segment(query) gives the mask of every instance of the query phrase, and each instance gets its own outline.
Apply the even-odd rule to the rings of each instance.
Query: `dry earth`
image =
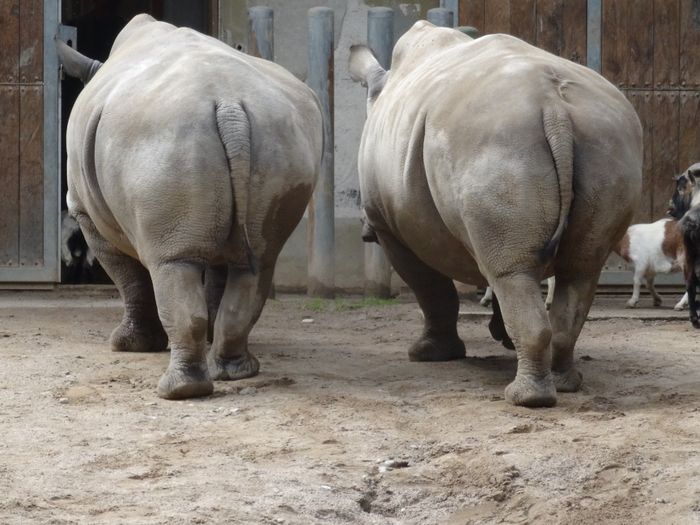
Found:
[[[370,306],[356,299],[325,303],[295,296],[270,301],[252,336],[252,350],[261,360],[260,376],[235,383],[217,383],[213,398],[172,403],[155,397],[155,385],[167,362],[168,354],[114,354],[108,350],[108,336],[120,317],[119,301],[102,295],[0,293],[0,523],[123,523],[146,524],[211,523],[700,523],[700,355],[697,332],[685,321],[604,320],[587,323],[578,345],[578,363],[586,383],[581,393],[561,395],[557,408],[536,410],[508,406],[502,391],[515,372],[515,355],[490,340],[484,319],[463,320],[459,327],[470,357],[457,362],[432,364],[409,363],[405,349],[420,332],[421,320],[415,303]]]

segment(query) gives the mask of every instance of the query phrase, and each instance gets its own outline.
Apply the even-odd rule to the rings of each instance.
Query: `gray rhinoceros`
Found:
[[[368,86],[368,112],[358,159],[363,208],[393,266],[415,293],[425,316],[424,333],[408,352],[412,361],[447,360],[465,356],[465,348],[457,333],[458,299],[452,279],[480,285],[490,284],[500,301],[505,327],[517,348],[518,373],[504,394],[511,404],[548,407],[556,403],[556,391],[576,391],[582,378],[574,366],[573,349],[592,302],[601,269],[612,247],[623,236],[640,200],[642,176],[642,128],[633,107],[617,89],[594,71],[553,55],[508,35],[491,35],[474,40],[460,32],[419,21],[398,41],[393,51],[391,71],[385,72],[365,46],[353,46],[350,61],[350,75]],[[555,274],[556,289],[549,317],[541,299],[540,280]]]
[[[213,391],[212,379],[234,379],[257,374],[259,363],[247,350],[247,336],[260,314],[270,287],[277,255],[304,212],[315,185],[322,153],[322,116],[317,99],[309,88],[279,65],[243,54],[209,36],[138,15],[120,32],[104,65],[82,56],[59,42],[59,53],[68,73],[88,81],[71,112],[67,133],[69,210],[79,223],[91,249],[117,285],[125,304],[123,320],[110,337],[113,351],[160,351],[171,345],[170,365],[158,384],[158,395],[171,399],[208,395]],[[214,333],[211,351],[206,355],[207,329]]]

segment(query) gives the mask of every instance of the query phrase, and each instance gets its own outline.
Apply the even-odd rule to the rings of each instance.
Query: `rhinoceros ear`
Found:
[[[349,69],[351,77],[355,82],[359,82],[368,88],[368,98],[371,100],[378,96],[385,84],[387,73],[381,66],[370,49],[366,46],[362,45],[355,45],[350,48]]]

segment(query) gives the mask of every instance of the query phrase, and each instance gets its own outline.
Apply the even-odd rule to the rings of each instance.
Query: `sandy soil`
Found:
[[[508,406],[502,391],[515,372],[515,355],[490,340],[484,319],[464,320],[459,327],[470,357],[456,363],[410,364],[405,349],[420,332],[421,320],[415,303],[370,306],[351,300],[327,303],[289,296],[270,302],[252,335],[252,349],[262,363],[260,376],[235,383],[217,383],[213,398],[169,403],[153,393],[169,355],[111,354],[107,338],[121,316],[119,302],[103,296],[76,298],[51,295],[48,300],[34,300],[32,294],[3,294],[0,307],[0,523],[123,523],[146,524],[201,523],[696,523],[700,522],[700,354],[697,335],[686,321],[603,320],[587,323],[578,346],[578,365],[585,376],[582,392],[562,395],[554,409],[533,410]]]

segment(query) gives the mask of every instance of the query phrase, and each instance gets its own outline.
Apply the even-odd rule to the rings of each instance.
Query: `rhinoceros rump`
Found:
[[[234,379],[257,374],[258,362],[247,350],[247,338],[265,303],[279,251],[302,216],[318,175],[322,148],[322,117],[316,97],[303,83],[273,63],[245,55],[216,40],[188,29],[157,22],[148,15],[138,15],[118,34],[108,59],[102,66],[59,43],[58,49],[67,71],[87,82],[71,113],[67,129],[69,210],[79,223],[89,245],[119,289],[125,304],[123,321],[110,337],[113,351],[163,351],[169,339],[171,351],[170,365],[158,384],[158,395],[169,399],[207,395],[213,391],[212,379]],[[213,342],[208,357],[205,353],[207,331],[213,332]]]
[[[556,402],[556,391],[576,391],[582,380],[573,363],[573,348],[594,297],[598,277],[609,252],[625,232],[640,200],[642,173],[642,128],[633,107],[616,88],[595,72],[505,35],[492,35],[474,40],[460,32],[419,21],[402,37],[394,47],[391,71],[385,72],[365,46],[353,47],[350,60],[351,75],[368,86],[368,115],[361,142],[358,163],[364,211],[390,261],[415,294],[425,315],[424,333],[408,352],[412,360],[444,360],[464,357],[465,348],[457,333],[458,299],[452,280],[492,287],[499,299],[505,326],[517,349],[518,369],[514,380],[506,389],[506,400],[518,405],[549,406]],[[541,299],[540,280],[555,274],[557,284],[549,316]]]

